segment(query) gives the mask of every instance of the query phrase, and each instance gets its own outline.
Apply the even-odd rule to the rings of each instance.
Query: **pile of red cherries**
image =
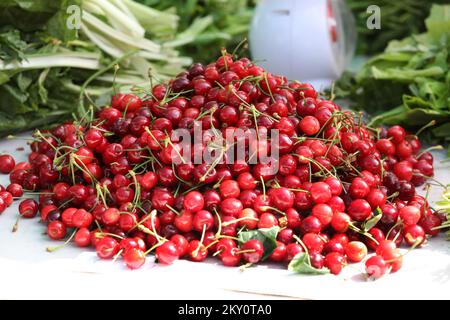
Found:
[[[245,58],[237,59],[225,53],[210,65],[195,64],[168,83],[160,83],[149,89],[114,95],[110,104],[94,114],[91,110],[77,120],[34,133],[28,162],[16,163],[10,155],[0,155],[0,172],[10,175],[11,185],[0,188],[0,213],[16,199],[30,193],[39,194],[38,202],[33,198],[21,200],[19,211],[22,218],[33,218],[39,213],[51,239],[62,240],[80,247],[93,247],[101,259],[123,258],[125,265],[134,270],[143,266],[149,254],[155,254],[159,264],[170,264],[182,257],[199,263],[209,256],[218,258],[225,266],[249,266],[265,260],[288,265],[299,254],[307,255],[307,262],[313,268],[339,274],[346,264],[365,261],[367,275],[376,278],[401,268],[403,255],[400,246],[420,247],[428,238],[437,234],[442,221],[429,207],[427,200],[416,193],[415,187],[423,185],[433,174],[433,156],[422,150],[419,138],[397,125],[387,129],[366,127],[360,116],[342,109],[331,101],[321,98],[310,84],[288,81],[285,77],[273,75]],[[276,173],[269,164],[238,161],[231,163],[174,163],[174,151],[179,150],[179,141],[171,139],[171,132],[179,127],[193,131],[199,123],[203,130],[214,129],[225,136],[237,129],[254,129],[269,134],[267,139],[257,141],[256,152],[269,152],[272,142],[269,130],[279,129],[279,169]],[[268,248],[258,236],[240,241],[240,233],[275,228],[275,246]],[[201,147],[205,149],[211,141],[205,138]]]

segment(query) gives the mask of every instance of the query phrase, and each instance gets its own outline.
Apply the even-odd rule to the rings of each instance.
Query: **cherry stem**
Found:
[[[265,183],[263,177],[261,176],[260,178],[263,190],[264,199],[266,196],[266,192]]]
[[[387,263],[391,263],[396,261],[405,256],[420,245],[424,239],[418,238],[414,243],[406,252],[402,254],[399,257],[389,260],[384,261]]]
[[[223,49],[222,47],[221,52],[223,58],[225,70],[228,71],[228,63],[226,57],[227,59],[227,51],[224,47]]]
[[[36,135],[41,138],[51,147],[56,151],[57,151],[56,147],[48,141],[46,137],[44,137],[44,135],[39,131],[41,130],[36,130],[33,135],[35,134]]]
[[[287,214],[283,212],[278,209],[271,206],[261,206],[261,208],[263,211],[272,210],[280,214],[285,216]]]
[[[404,223],[400,220],[399,220],[391,227],[386,235],[386,238],[389,238],[390,233],[396,228],[399,226],[400,226]],[[395,241],[398,235],[398,233],[394,239],[394,241]]]
[[[117,254],[113,257],[113,263],[115,263],[120,256],[124,250],[125,249],[120,249]]]
[[[53,252],[63,248],[72,240],[78,230],[76,229],[71,235],[62,245],[51,247],[47,247],[46,250],[48,252]]]
[[[308,250],[306,246],[302,240],[296,235],[294,233],[293,237],[302,247],[304,249],[305,253],[309,255]]]
[[[216,239],[217,240],[215,240],[206,246],[205,249],[207,249],[211,247],[220,241]]]
[[[168,143],[177,154],[180,159],[184,165],[185,163],[186,165],[186,162],[184,158],[171,141],[169,137],[168,137],[167,141]]]
[[[52,192],[36,192],[28,191],[24,190],[24,194],[29,195],[54,195],[54,193]]]
[[[433,150],[442,150],[444,149],[442,145],[435,145],[437,146],[433,146],[428,148],[424,150],[420,153],[418,154],[416,158],[418,159],[419,158],[425,153]]]
[[[12,233],[14,233],[18,231],[19,222],[20,220],[20,216],[19,216],[16,221],[14,225],[13,224]]]
[[[152,138],[157,144],[161,149],[163,148],[161,144],[159,142],[154,136],[151,132],[148,127],[145,127],[144,129]]]
[[[434,182],[439,186],[445,189],[449,188],[448,187],[448,185],[445,185],[433,177],[430,177],[419,173],[417,174],[417,173],[412,175],[417,176],[419,176],[430,180]]]
[[[232,53],[232,56],[237,56],[237,53],[240,48],[246,44],[247,44],[247,40],[248,41],[246,37],[240,42],[239,42],[235,48]]]
[[[301,192],[308,193],[309,195],[310,191],[302,189],[294,188],[288,188],[288,190],[295,192]]]
[[[244,272],[247,268],[251,267],[253,264],[249,262],[249,263],[243,265],[239,268],[240,272]]]
[[[266,71],[263,75],[265,83],[266,83],[269,93],[270,96],[273,102],[277,102],[276,101],[271,90],[268,80],[267,72]]]
[[[106,236],[109,236],[114,237],[121,240],[125,238],[123,237],[122,237],[113,233],[101,232],[96,232],[95,235],[97,237],[102,237],[102,238]]]
[[[425,125],[416,132],[415,136],[419,136],[422,132],[428,128],[433,126],[436,125],[436,120],[431,120],[430,122]]]
[[[200,182],[204,182],[209,173],[215,168],[220,161],[223,156],[224,153],[222,149],[222,152],[220,156],[216,158],[213,162],[208,168],[206,172],[199,180]]]
[[[184,195],[190,192],[191,191],[201,188],[201,187],[205,185],[203,184],[199,183],[201,184],[196,185],[189,189],[183,192],[183,196]]]
[[[148,250],[143,254],[146,255],[147,255],[155,249],[161,245],[166,241],[168,240],[166,239],[162,240],[164,241],[159,242],[154,245]]]
[[[135,210],[139,203],[141,192],[141,188],[139,183],[138,183],[136,175],[134,171],[130,170],[129,169],[129,174],[132,176],[135,187],[135,193],[133,201],[133,211]]]
[[[362,230],[353,224],[351,223],[349,223],[349,228],[354,231],[360,234],[365,236],[376,243],[378,246],[379,244],[379,242],[368,232]]]
[[[389,200],[395,198],[399,195],[399,192],[395,192],[386,198],[388,199],[386,200]]]
[[[206,224],[204,224],[203,227],[201,238],[197,247],[195,251],[193,251],[192,255],[195,256],[197,256],[200,249],[203,244],[204,238],[206,231]]]
[[[168,204],[164,205],[178,216],[179,216],[182,214],[174,208]]]
[[[222,226],[226,226],[225,227],[232,224],[242,221],[248,220],[259,221],[259,219],[258,218],[250,217],[242,217],[240,218],[239,218],[232,220],[227,221],[222,223]]]
[[[244,250],[239,250],[234,253],[236,254],[249,253],[253,253],[257,251],[254,249],[242,249]]]
[[[340,181],[340,179],[328,169],[320,163],[317,161],[311,158],[306,157],[297,155],[301,161],[302,160],[307,160],[312,163],[313,163],[319,167],[321,171],[324,171],[333,177]]]
[[[217,217],[218,221],[218,226],[217,230],[218,229],[215,236],[217,238],[221,237],[222,225],[222,220],[216,208],[214,206],[213,210]]]
[[[103,186],[101,186],[101,185],[97,183],[95,187],[97,192],[97,200],[100,195],[100,197],[104,205],[107,207],[107,203],[106,198],[103,192],[104,192],[104,190],[102,191]]]

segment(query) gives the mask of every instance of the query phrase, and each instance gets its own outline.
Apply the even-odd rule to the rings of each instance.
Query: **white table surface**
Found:
[[[21,219],[17,233],[10,232],[18,216],[16,202],[0,216],[0,299],[202,299],[275,299],[279,298],[312,299],[450,299],[450,242],[446,242],[443,236],[431,239],[424,247],[413,251],[405,256],[403,267],[398,273],[388,275],[376,281],[366,281],[360,271],[365,270],[361,263],[345,268],[341,275],[307,276],[294,274],[277,265],[261,265],[247,269],[242,272],[237,268],[223,267],[215,258],[205,263],[196,263],[184,260],[180,260],[170,266],[162,266],[153,263],[153,258],[149,258],[143,268],[132,271],[127,269],[122,262],[100,261],[93,250],[80,249],[71,245],[52,253],[46,252],[46,247],[58,245],[44,234],[45,226],[36,219],[30,220]],[[1,140],[0,145],[0,153],[13,154],[17,161],[25,160],[29,151],[25,140]],[[436,159],[436,178],[445,183],[450,183],[450,163],[440,163],[444,154],[435,153]],[[435,186],[430,194],[432,202],[438,199],[441,189]],[[9,176],[0,175],[0,184],[7,185]],[[17,151],[17,147],[24,147],[25,151]]]

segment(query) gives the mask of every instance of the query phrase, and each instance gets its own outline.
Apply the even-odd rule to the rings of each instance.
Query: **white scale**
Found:
[[[312,83],[316,89],[322,89],[329,86],[334,80],[338,79],[349,63],[353,56],[356,43],[356,31],[354,17],[344,0],[260,0],[255,12],[250,32],[250,47],[253,59],[260,65],[273,73],[287,76],[288,80],[295,80]]]

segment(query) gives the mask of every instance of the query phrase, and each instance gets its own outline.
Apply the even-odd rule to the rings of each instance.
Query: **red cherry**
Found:
[[[74,241],[78,247],[87,247],[91,245],[91,234],[88,228],[80,228],[76,233],[74,237]]]
[[[9,174],[15,167],[15,162],[13,157],[9,155],[0,155],[0,173],[5,174]]]
[[[327,226],[328,225],[332,222],[333,216],[333,211],[331,207],[329,205],[325,204],[316,204],[312,209],[312,215],[318,218],[320,222],[323,226]]]
[[[240,190],[238,182],[233,180],[224,180],[220,185],[219,189],[220,193],[223,198],[236,198],[240,195]]]
[[[65,225],[62,222],[58,221],[53,221],[49,223],[47,227],[47,233],[49,237],[53,240],[58,240],[63,239],[66,235],[67,230],[66,229]]]
[[[359,262],[363,260],[367,255],[367,248],[362,242],[356,241],[351,241],[353,242],[349,242],[345,248],[345,252],[347,256],[348,259],[352,262]]]
[[[369,218],[372,214],[372,210],[370,204],[365,200],[361,199],[357,199],[352,202],[351,203],[348,208],[348,213],[354,220],[359,221],[363,221]]]
[[[193,218],[193,228],[197,231],[201,232],[204,230],[209,230],[213,227],[214,223],[214,218],[212,214],[208,211],[204,210],[201,210],[196,212]]]
[[[370,278],[375,279],[382,277],[387,272],[388,268],[388,266],[384,259],[380,256],[376,255],[371,257],[365,262],[366,270],[367,273]]]
[[[294,198],[294,193],[288,189],[283,187],[280,188],[270,189],[270,201],[272,205],[276,208],[281,211],[284,211],[288,209],[293,207],[295,196]]]
[[[421,217],[421,214],[420,209],[414,206],[405,206],[399,210],[399,216],[400,218],[406,226],[410,225],[414,225],[418,223]]]
[[[311,199],[316,203],[325,203],[329,201],[331,199],[332,195],[330,186],[324,182],[317,182],[312,184],[310,191]]]
[[[254,240],[249,240],[244,243],[241,248],[242,254],[243,259],[248,262],[251,263],[256,263],[260,261],[264,253],[264,249],[263,245],[260,240],[252,239]]]
[[[174,261],[178,259],[178,252],[177,248],[173,242],[171,241],[166,241],[156,248],[156,256],[159,262],[163,264],[168,265],[172,264]]]
[[[173,242],[177,250],[177,253],[180,258],[186,255],[188,251],[188,247],[189,243],[185,237],[179,234],[176,234],[172,236],[170,240]]]
[[[19,212],[22,217],[27,218],[34,218],[36,215],[39,209],[39,207],[36,201],[32,199],[24,199],[19,205]],[[3,199],[0,200],[4,203]]]
[[[197,240],[193,240],[189,243],[188,250],[188,254],[191,260],[197,262],[203,261],[206,257],[208,253],[208,251],[206,248],[204,244],[200,243],[201,242]]]
[[[297,254],[304,252],[304,250],[302,246],[300,244],[296,243],[291,243],[286,246],[286,261],[288,262],[292,260]]]
[[[330,252],[332,253],[328,253],[325,257],[324,266],[329,269],[332,274],[336,275],[340,274],[345,265],[347,264],[345,256],[337,252]]]
[[[243,206],[241,201],[235,198],[227,198],[222,201],[220,205],[220,210],[222,214],[230,216],[236,217],[240,214],[243,209]]]
[[[300,129],[307,135],[310,136],[314,135],[318,133],[320,129],[320,124],[318,120],[315,117],[311,116],[306,116],[300,121],[299,125]]]
[[[123,258],[125,263],[129,269],[138,269],[144,265],[146,260],[145,253],[141,250],[134,248],[131,249],[126,251]]]
[[[255,210],[254,210],[250,208],[244,208],[238,216],[238,218],[243,220],[239,220],[239,226],[244,226],[248,229],[251,230],[256,228],[258,224],[258,215]]]
[[[419,246],[425,242],[426,240],[425,232],[423,228],[419,225],[408,225],[404,227],[403,232],[405,242],[410,246]]]

